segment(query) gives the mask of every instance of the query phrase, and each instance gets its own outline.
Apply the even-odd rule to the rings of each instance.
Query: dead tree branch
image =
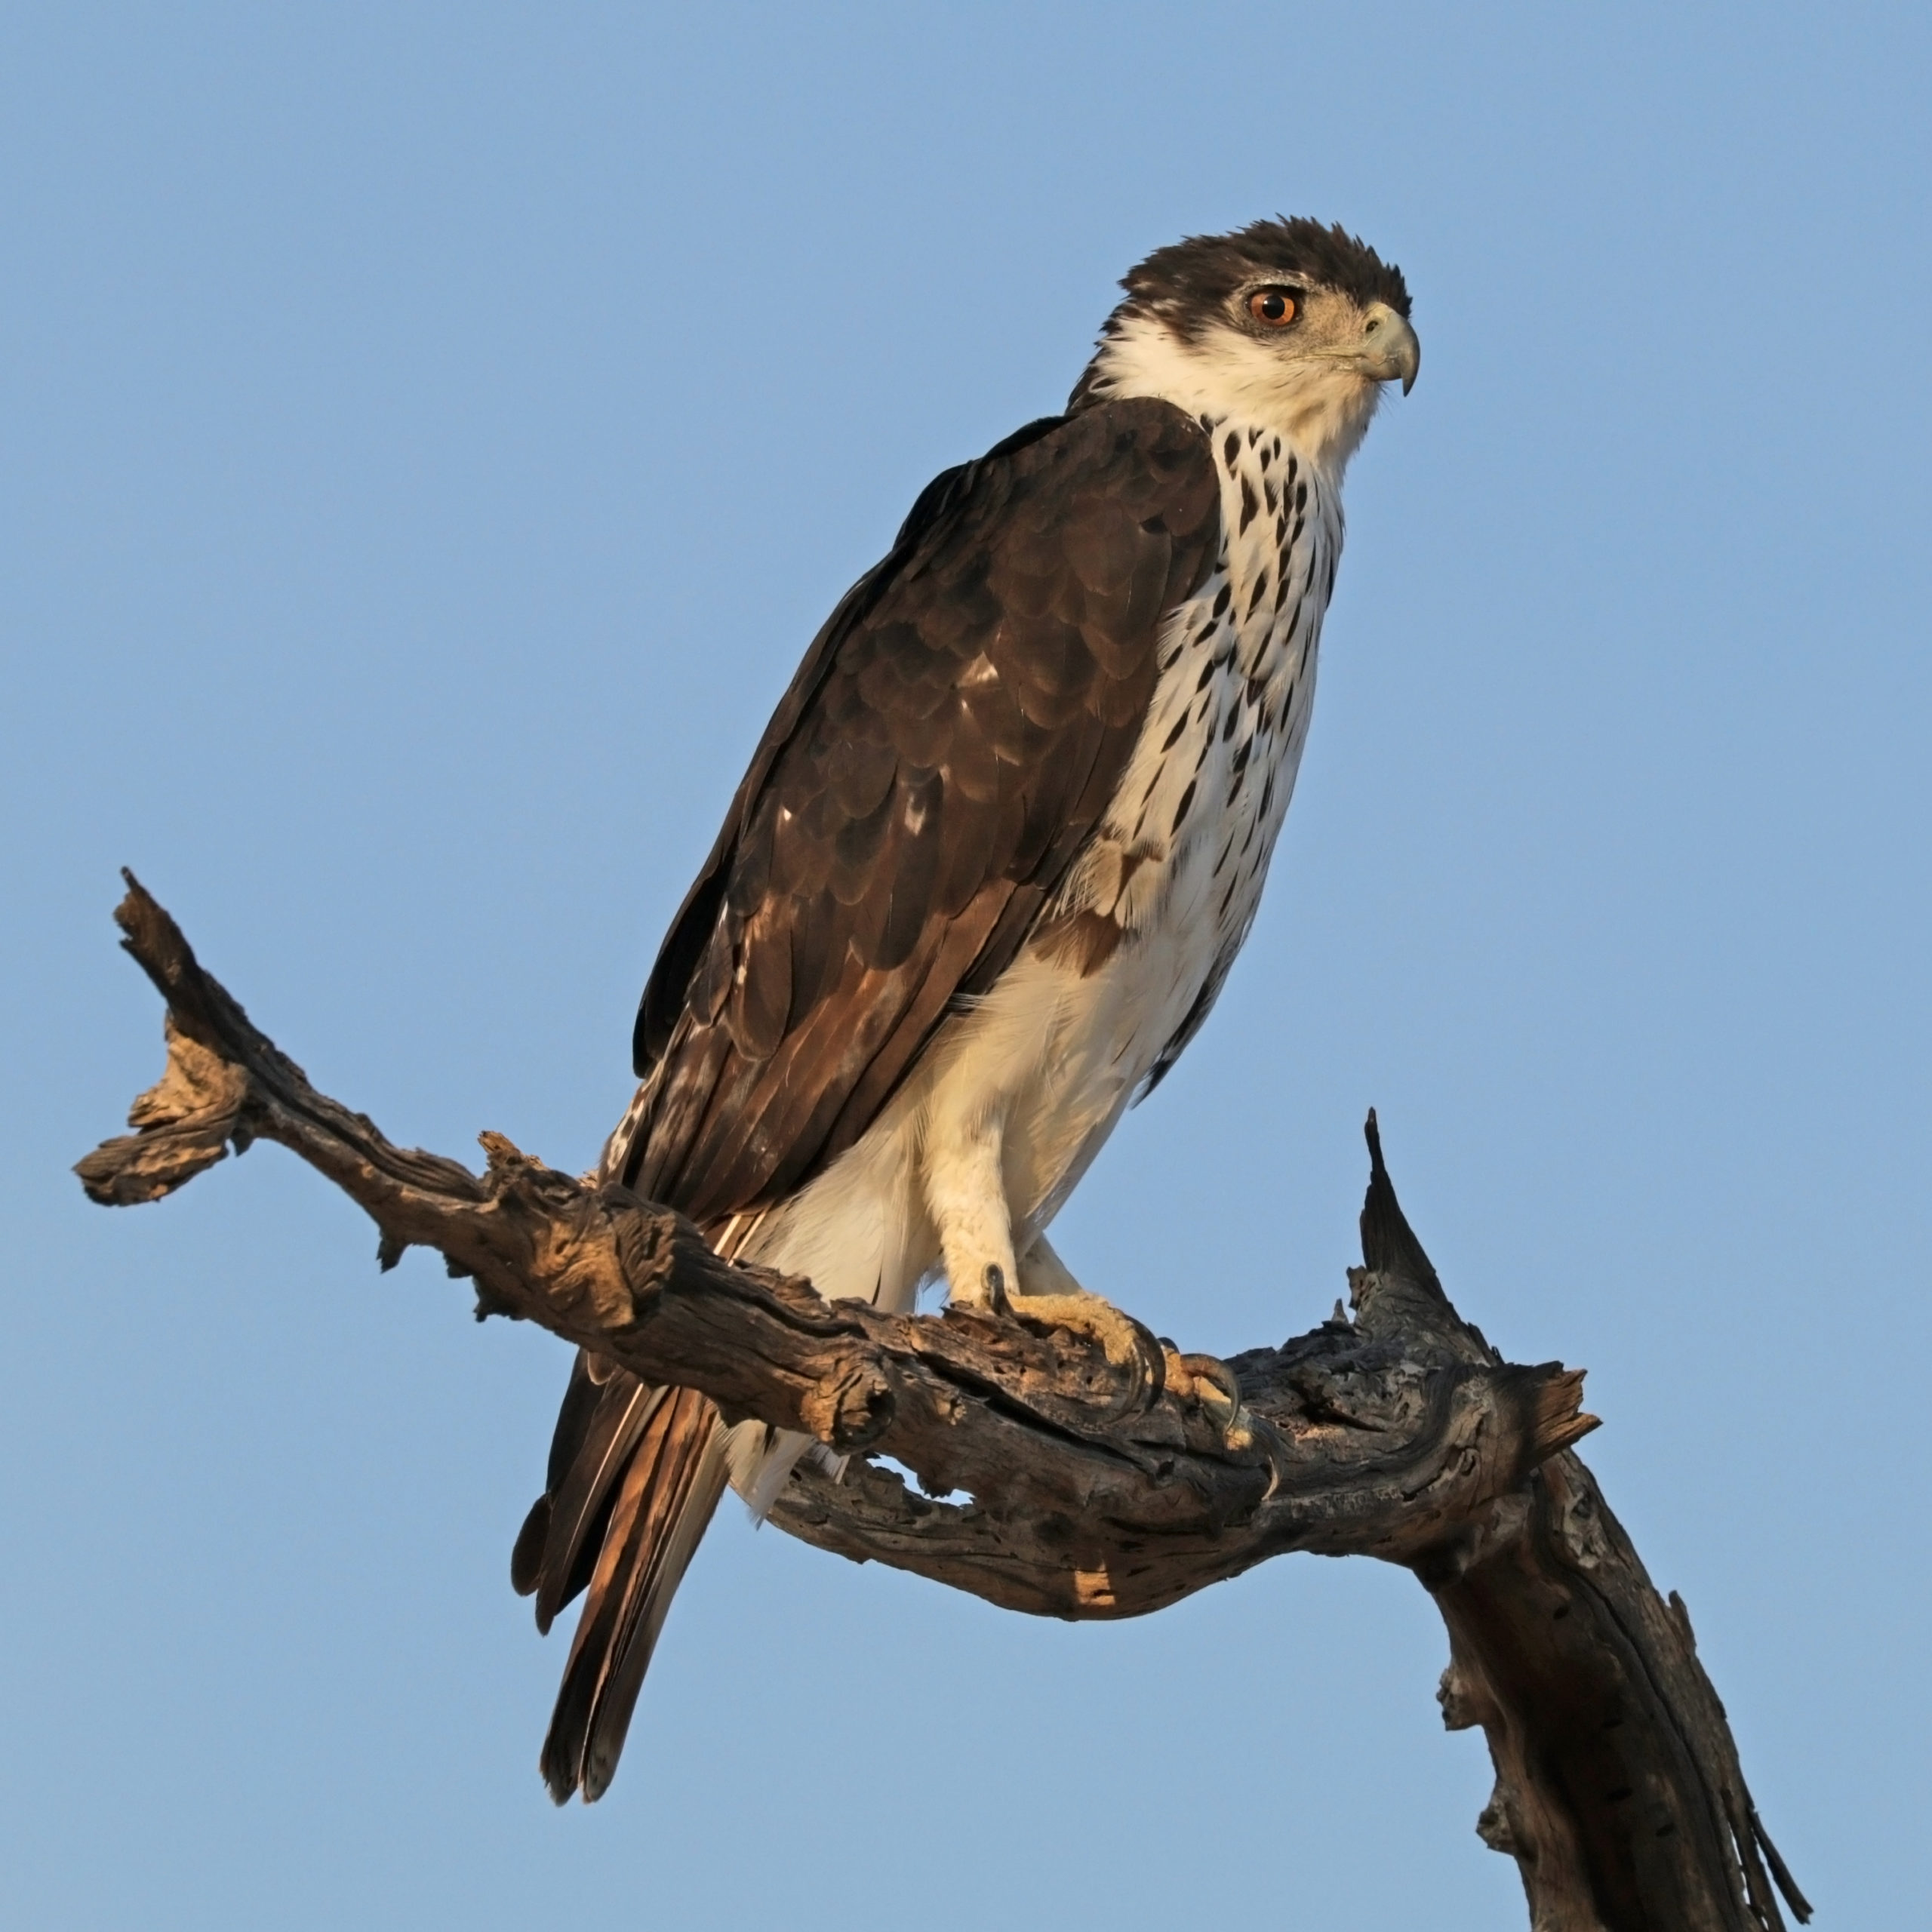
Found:
[[[89,1196],[107,1205],[155,1200],[259,1138],[287,1146],[358,1201],[376,1222],[384,1268],[413,1244],[433,1248],[476,1285],[477,1312],[528,1319],[654,1382],[696,1387],[726,1414],[802,1431],[850,1459],[842,1480],[801,1470],[773,1513],[781,1527],[841,1555],[908,1569],[1010,1608],[1081,1619],[1142,1614],[1289,1550],[1374,1555],[1411,1569],[1435,1598],[1451,1635],[1441,1700],[1450,1727],[1483,1726],[1498,1776],[1478,1830],[1518,1862],[1537,1932],[1774,1932],[1782,1924],[1772,1880],[1800,1921],[1809,1912],[1756,1819],[1725,1719],[1675,1595],[1666,1605],[1571,1446],[1596,1424],[1580,1411],[1581,1371],[1506,1364],[1454,1310],[1395,1199],[1371,1115],[1371,1172],[1352,1304],[1307,1335],[1225,1361],[1182,1352],[1102,1303],[1081,1315],[1060,1303],[912,1318],[819,1297],[808,1281],[721,1262],[682,1217],[627,1192],[558,1174],[486,1133],[485,1172],[389,1143],[370,1121],[319,1094],[198,962],[174,922],[132,878],[116,915],[129,950],[167,1000],[168,1068],[131,1111],[132,1134],[106,1143],[77,1167]],[[869,1458],[888,1457],[915,1473],[924,1494]]]

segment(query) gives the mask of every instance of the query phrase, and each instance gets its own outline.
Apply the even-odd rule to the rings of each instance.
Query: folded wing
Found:
[[[961,997],[986,991],[1007,968],[1107,811],[1152,698],[1168,615],[1208,574],[1220,536],[1219,486],[1203,427],[1165,402],[1141,399],[1100,405],[1036,424],[928,488],[887,558],[850,592],[820,634],[767,730],[712,853],[672,926],[645,992],[635,1038],[641,1098],[607,1164],[631,1186],[712,1229],[792,1192],[861,1137]],[[512,1577],[548,1622],[580,1589],[589,1592],[543,1761],[553,1795],[596,1796],[608,1781],[665,1608],[724,1485],[721,1425],[702,1397],[644,1388],[620,1371],[598,1382],[580,1361],[559,1417],[548,1484],[518,1539]]]

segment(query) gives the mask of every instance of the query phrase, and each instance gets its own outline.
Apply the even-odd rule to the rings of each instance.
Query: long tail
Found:
[[[649,1387],[621,1370],[599,1380],[594,1361],[580,1356],[560,1415],[551,1456],[549,1487],[529,1514],[512,1556],[512,1581],[520,1594],[535,1594],[540,1629],[581,1589],[588,1592],[540,1763],[552,1799],[562,1804],[577,1791],[592,1802],[610,1786],[645,1675],[669,1604],[727,1484],[727,1430],[712,1403],[694,1390]]]
[[[520,1595],[534,1595],[538,1629],[547,1635],[557,1614],[581,1592],[586,1598],[539,1763],[549,1793],[559,1805],[580,1790],[586,1803],[601,1797],[613,1779],[646,1672],[672,1599],[728,1482],[728,1432],[711,1402],[694,1390],[648,1385],[611,1362],[580,1350],[553,1433],[544,1491],[530,1511],[511,1554],[512,1582]],[[648,1131],[657,1081],[647,1079],[606,1146],[601,1172],[627,1175],[632,1155]],[[736,1218],[720,1231],[720,1252],[735,1252]]]
[[[729,1481],[735,1481],[757,1515],[768,1509],[810,1439],[749,1422],[728,1429],[708,1398],[689,1389],[648,1385],[607,1361],[580,1352],[555,1426],[544,1492],[531,1509],[512,1552],[512,1582],[520,1594],[535,1595],[538,1629],[547,1633],[556,1615],[581,1592],[586,1598],[540,1763],[550,1795],[561,1805],[577,1792],[593,1802],[610,1786],[652,1654],[674,1595]],[[605,1171],[623,1174],[634,1139],[648,1124],[649,1081],[607,1147]],[[766,1217],[751,1212],[706,1232],[720,1254],[734,1259],[756,1238]]]

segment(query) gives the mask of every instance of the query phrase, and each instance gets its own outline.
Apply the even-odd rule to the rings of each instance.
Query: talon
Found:
[[[995,1312],[1003,1315],[1011,1312],[1004,1269],[998,1263],[989,1263],[983,1269],[983,1283],[986,1302]]]
[[[1168,1386],[1174,1393],[1197,1404],[1230,1448],[1242,1450],[1252,1443],[1251,1418],[1242,1403],[1238,1381],[1226,1364],[1213,1357],[1197,1354],[1179,1355],[1170,1351],[1168,1360]]]

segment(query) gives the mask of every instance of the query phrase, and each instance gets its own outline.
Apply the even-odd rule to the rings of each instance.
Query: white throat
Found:
[[[1192,415],[1263,424],[1278,433],[1337,485],[1379,407],[1382,385],[1340,361],[1319,355],[1286,358],[1272,345],[1222,328],[1189,343],[1155,316],[1128,316],[1100,346],[1088,391],[1100,398],[1151,397],[1169,401]]]

